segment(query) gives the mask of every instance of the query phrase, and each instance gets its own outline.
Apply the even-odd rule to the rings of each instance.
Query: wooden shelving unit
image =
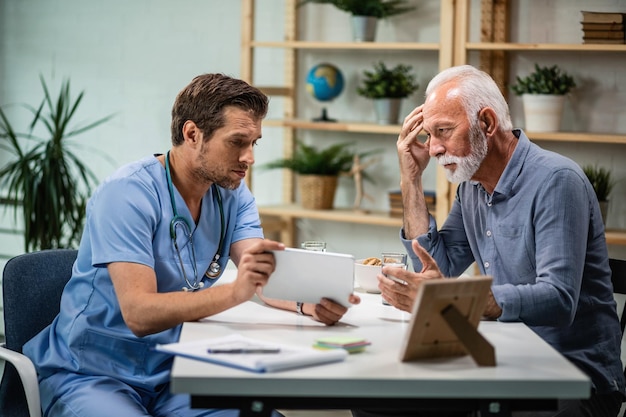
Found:
[[[401,125],[383,125],[370,123],[354,122],[323,123],[306,120],[292,119],[294,120],[267,120],[263,123],[268,126],[279,126],[297,129],[317,130],[342,132],[365,133],[398,135]],[[531,140],[575,143],[573,142],[604,144],[619,144],[626,145],[626,134],[613,134],[581,132],[530,132],[524,131]]]
[[[470,42],[468,38],[470,0],[441,0],[440,38],[438,43],[388,42],[322,42],[297,39],[298,20],[296,10],[296,0],[287,0],[284,13],[285,39],[279,42],[254,40],[254,0],[242,0],[242,78],[253,84],[254,50],[260,48],[279,48],[285,52],[285,84],[280,86],[259,86],[266,94],[283,97],[284,103],[283,118],[264,121],[263,125],[284,128],[284,152],[287,157],[293,150],[293,139],[297,130],[326,131],[398,135],[401,125],[383,125],[353,121],[333,123],[323,123],[300,119],[296,110],[296,85],[297,51],[310,50],[343,50],[367,53],[379,51],[431,51],[438,54],[438,67],[442,69],[455,65],[467,63],[469,52],[476,51],[481,54],[481,63],[502,86],[508,74],[506,54],[540,51],[559,53],[583,52],[588,53],[626,53],[626,45],[553,44],[549,43],[508,43],[508,0],[481,0],[481,42]],[[304,210],[296,204],[293,189],[294,175],[286,171],[283,186],[283,204],[270,207],[259,207],[265,230],[280,232],[282,242],[295,246],[297,242],[295,222],[299,219],[309,219],[390,227],[400,227],[402,223],[400,218],[391,217],[386,213],[361,213],[350,210]],[[613,134],[586,132],[526,132],[531,140],[559,142],[626,145],[626,134]],[[437,220],[441,224],[447,215],[456,190],[446,179],[442,169],[438,168],[436,189],[437,195]],[[608,230],[606,234],[608,244],[626,245],[626,230]]]
[[[283,20],[285,27],[285,39],[281,41],[263,41],[254,39],[254,30],[255,0],[242,0],[242,78],[256,85],[268,95],[282,97],[285,102],[283,116],[281,120],[265,120],[263,125],[284,128],[284,155],[289,156],[293,151],[293,139],[297,130],[325,131],[398,135],[400,129],[400,125],[383,125],[372,123],[355,122],[321,123],[297,118],[296,103],[296,85],[297,51],[335,50],[358,51],[371,54],[382,51],[431,52],[435,54],[440,70],[452,65],[452,36],[454,25],[453,0],[441,1],[440,39],[438,43],[400,42],[322,42],[297,39],[298,19],[295,0],[286,0]],[[282,242],[296,247],[297,241],[295,222],[299,219],[310,219],[388,227],[401,227],[402,220],[387,213],[373,212],[364,213],[351,210],[305,210],[295,204],[293,189],[294,175],[285,171],[283,187],[283,204],[271,207],[259,207],[264,229],[269,232],[280,232]],[[286,81],[285,85],[275,86],[266,86],[255,84],[253,79],[254,51],[260,48],[279,48],[285,52],[286,67],[284,71]],[[444,198],[438,208],[442,221],[448,211],[447,202]],[[447,182],[443,173],[438,173],[438,181],[447,193]]]
[[[384,125],[372,123],[354,122],[315,122],[308,120],[295,119],[291,120],[267,120],[263,123],[268,126],[279,126],[297,129],[329,131],[359,133],[382,134],[388,134],[397,136],[401,127],[400,125]]]
[[[250,46],[258,48],[262,47],[269,48],[311,49],[324,50],[369,50],[374,51],[387,50],[410,51],[433,51],[438,52],[440,48],[439,43],[424,43],[402,42],[362,42],[358,43],[352,42],[322,42],[300,41],[274,42],[252,41]]]
[[[607,229],[605,232],[607,244],[622,245],[626,245],[626,231],[622,230],[617,230]]]
[[[598,44],[564,44],[542,43],[518,43],[496,42],[465,42],[465,49],[468,51],[538,51],[563,52],[626,52],[626,45]]]
[[[266,206],[260,208],[260,212],[265,215],[288,218],[301,218],[339,222],[362,224],[379,226],[402,227],[402,218],[390,216],[388,212],[370,211],[357,211],[349,209],[317,210],[305,209],[298,205],[294,204],[292,205]]]
[[[279,233],[281,242],[290,242],[294,247],[297,242],[293,241],[296,233],[295,222],[299,219],[306,219],[345,223],[360,224],[372,226],[390,227],[394,227],[399,229],[402,225],[402,219],[398,217],[393,217],[387,212],[370,211],[364,212],[347,209],[319,210],[305,209],[298,205],[294,204],[285,204],[287,205],[267,206],[259,207],[259,214],[265,219],[263,225],[264,229],[268,228]]]
[[[470,18],[470,0],[460,0],[454,3],[455,23],[454,65],[460,65],[468,63],[468,56],[471,51],[480,52],[481,67],[489,72],[500,85],[507,85],[508,71],[508,53],[550,52],[559,54],[578,53],[592,54],[597,53],[611,53],[622,54],[626,53],[626,45],[606,44],[558,43],[521,43],[509,42],[508,30],[510,23],[509,0],[481,0],[481,42],[470,42],[469,38]],[[589,132],[525,132],[531,140],[572,143],[607,144],[626,145],[626,134],[620,133],[613,134]],[[626,230],[606,230],[606,236],[607,244],[620,245],[626,245]],[[452,190],[449,197],[454,198]],[[530,3],[526,7],[532,7]]]
[[[611,134],[582,132],[546,132],[542,133],[538,132],[526,132],[525,132],[531,140],[535,140],[559,142],[567,142],[571,143],[576,142],[583,143],[606,144],[619,144],[626,145],[626,135],[620,134]]]

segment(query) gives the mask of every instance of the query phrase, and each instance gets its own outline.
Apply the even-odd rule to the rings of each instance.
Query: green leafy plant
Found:
[[[363,158],[377,151],[370,151],[357,154],[350,150],[351,143],[342,143],[334,144],[326,148],[320,149],[296,140],[296,146],[292,157],[279,159],[263,165],[263,168],[270,169],[281,168],[288,169],[296,173],[306,175],[317,175],[336,176],[342,173],[350,171],[355,154]]]
[[[530,94],[542,94],[565,95],[577,86],[572,76],[563,71],[556,65],[549,67],[541,67],[535,63],[535,71],[523,78],[516,76],[516,83],[511,86],[512,91],[517,95]]]
[[[603,167],[588,165],[585,166],[583,166],[583,170],[595,191],[598,201],[608,201],[608,198],[615,184],[611,174],[611,171]]]
[[[40,76],[44,97],[37,108],[25,104],[21,105],[33,115],[27,132],[18,132],[12,125],[5,111],[0,107],[0,147],[14,156],[7,164],[0,169],[0,189],[6,193],[5,203],[14,209],[16,218],[21,207],[23,217],[25,251],[61,247],[71,247],[78,242],[83,226],[87,198],[91,191],[91,187],[97,180],[93,173],[70,148],[69,139],[85,132],[109,120],[111,115],[85,125],[69,128],[70,123],[83,97],[83,91],[74,100],[70,93],[70,83],[68,79],[63,82],[56,100],[50,94],[44,78]],[[38,131],[45,132],[45,137],[37,137]]]
[[[407,97],[418,89],[419,85],[416,81],[415,75],[411,72],[413,67],[403,64],[399,64],[393,68],[387,68],[384,63],[381,61],[373,65],[373,70],[367,70],[363,71],[363,79],[357,88],[357,93],[362,96],[370,99],[391,98],[403,98]]]
[[[414,10],[416,8],[407,5],[407,0],[301,0],[297,6],[301,6],[307,3],[330,4],[341,10],[349,13],[355,16],[370,16],[382,19],[401,14]]]

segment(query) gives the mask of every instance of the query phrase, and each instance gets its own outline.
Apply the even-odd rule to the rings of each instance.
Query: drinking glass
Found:
[[[325,252],[326,250],[326,242],[322,241],[306,241],[301,244],[301,248],[306,250],[315,251]]]
[[[399,252],[382,252],[381,255],[382,265],[383,269],[386,266],[391,266],[405,269],[406,271],[408,265],[407,262],[407,254]],[[389,273],[385,274],[385,276],[390,279],[401,284],[406,285],[406,282],[394,276]],[[391,305],[383,299],[382,301],[384,305]]]

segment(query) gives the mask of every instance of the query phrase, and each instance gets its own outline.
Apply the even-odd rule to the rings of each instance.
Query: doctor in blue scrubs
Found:
[[[242,81],[219,74],[206,74],[197,77],[177,95],[172,111],[172,149],[165,154],[150,156],[122,167],[99,186],[89,201],[85,228],[71,278],[63,293],[60,312],[52,324],[25,345],[24,352],[34,362],[39,376],[42,405],[45,416],[129,417],[134,416],[237,416],[238,410],[191,410],[188,395],[173,395],[168,391],[172,357],[152,350],[155,345],[178,341],[182,323],[213,315],[248,300],[267,283],[275,264],[270,250],[283,250],[284,244],[264,239],[255,202],[243,179],[254,161],[253,148],[261,137],[261,123],[268,109],[268,99],[262,92]],[[334,324],[347,311],[343,306],[325,301],[306,307],[316,319],[327,324]],[[238,267],[236,281],[224,285],[214,286],[230,258]],[[296,310],[295,303],[282,302],[281,307]]]

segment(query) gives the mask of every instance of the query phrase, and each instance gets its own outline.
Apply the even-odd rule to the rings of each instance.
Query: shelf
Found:
[[[269,96],[282,98],[283,112],[279,119],[263,120],[263,127],[282,128],[283,150],[287,155],[291,152],[298,130],[305,130],[321,132],[341,132],[359,134],[375,134],[391,136],[395,139],[401,131],[401,125],[383,125],[355,120],[339,120],[333,123],[302,119],[303,113],[297,109],[297,98],[303,93],[302,84],[298,79],[298,59],[313,53],[351,51],[360,55],[387,51],[408,54],[419,53],[430,58],[436,56],[440,69],[468,63],[468,51],[479,55],[489,72],[500,85],[506,85],[510,77],[506,52],[517,53],[539,53],[558,54],[562,53],[613,54],[611,58],[621,58],[620,53],[626,53],[626,45],[567,43],[525,43],[509,42],[508,32],[510,23],[508,1],[492,0],[481,0],[481,42],[470,42],[468,29],[477,22],[470,22],[471,0],[448,0],[439,2],[441,15],[438,41],[429,43],[411,42],[363,42],[298,40],[297,0],[287,0],[283,22],[285,33],[278,41],[254,40],[254,0],[242,0],[243,7],[242,44],[242,78],[254,84],[254,51],[260,49],[282,49],[285,57],[284,79],[278,85],[256,86]],[[287,173],[283,178],[283,205],[258,207],[266,233],[280,233],[283,242],[295,244],[297,239],[297,219],[303,219],[402,228],[402,219],[390,216],[388,212],[361,213],[350,208],[331,210],[306,210],[295,203],[294,175]],[[570,132],[525,132],[531,140],[540,142],[587,143],[594,145],[626,145],[626,132],[614,133]],[[446,179],[442,168],[438,167],[437,176],[438,223],[443,222],[455,197],[455,189]],[[626,245],[626,230],[607,230],[606,235],[607,244]]]
[[[606,243],[610,245],[626,245],[626,230],[608,229],[605,232],[606,239]]]
[[[329,50],[396,50],[400,51],[404,50],[417,51],[439,51],[440,47],[439,43],[424,43],[402,42],[324,42],[302,41],[283,41],[279,42],[263,41],[252,41],[251,46],[257,48],[263,47],[272,48],[312,49]]]
[[[265,126],[286,127],[300,129],[360,133],[385,134],[397,135],[400,133],[401,125],[382,125],[373,123],[351,122],[315,122],[307,120],[295,119],[289,120],[267,120],[263,122]],[[592,143],[619,144],[626,144],[626,134],[613,134],[586,132],[525,132],[531,140],[536,140],[575,143],[573,142]]]
[[[402,217],[393,217],[387,212],[365,212],[348,209],[318,210],[303,209],[301,206],[294,204],[291,205],[262,206],[258,208],[261,216],[268,216],[277,217],[291,221],[298,219],[307,219],[369,225],[401,228],[403,225]],[[626,230],[610,229],[606,229],[606,243],[612,245],[626,245]]]
[[[571,142],[594,143],[617,144],[626,144],[626,134],[610,134],[586,132],[523,132],[532,140],[538,140],[560,142]]]
[[[521,51],[530,52],[535,51],[568,52],[577,51],[584,52],[626,52],[626,44],[570,44],[536,43],[517,43],[495,42],[468,42],[465,46],[467,50],[482,51]]]
[[[350,223],[392,227],[402,227],[402,218],[398,217],[393,217],[386,212],[375,211],[367,212],[348,209],[318,210],[304,209],[300,206],[294,204],[292,205],[262,206],[258,208],[261,216],[272,216],[290,219],[308,219]]]
[[[397,136],[400,133],[401,125],[384,125],[372,123],[352,122],[316,122],[308,120],[295,119],[289,120],[266,120],[262,123],[266,126],[288,127],[291,128],[311,130],[317,130],[341,132],[365,133],[380,134],[392,134]]]

